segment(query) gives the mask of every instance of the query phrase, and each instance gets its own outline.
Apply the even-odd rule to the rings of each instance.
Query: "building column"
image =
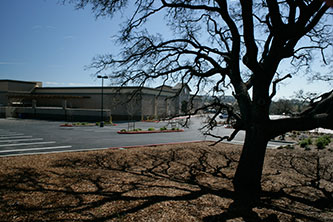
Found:
[[[32,108],[34,117],[35,119],[37,115],[36,110],[37,104],[37,100],[36,99],[32,99]]]
[[[36,109],[37,105],[37,103],[36,99],[33,99],[32,102],[32,108],[35,109]]]
[[[155,95],[153,101],[154,111],[154,115],[156,119],[157,116],[157,99]]]
[[[67,101],[65,98],[62,102],[62,107],[64,111],[64,119],[67,120]]]
[[[168,99],[165,100],[166,104],[166,116],[169,117],[170,116],[169,107],[169,103]]]
[[[67,101],[65,98],[62,102],[62,107],[65,111],[67,108]]]

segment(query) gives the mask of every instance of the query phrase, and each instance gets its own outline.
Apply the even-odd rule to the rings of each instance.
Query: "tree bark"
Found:
[[[236,195],[242,199],[254,199],[258,198],[261,191],[261,179],[266,149],[268,141],[265,131],[263,127],[258,127],[254,125],[250,128],[246,130],[246,134],[245,141],[242,152],[236,172],[234,178],[233,182],[234,188]]]

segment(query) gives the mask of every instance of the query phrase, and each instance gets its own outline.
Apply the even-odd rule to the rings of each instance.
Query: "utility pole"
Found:
[[[98,75],[97,78],[101,78],[102,80],[101,96],[101,116],[100,127],[104,127],[104,123],[103,112],[103,103],[104,105],[103,100],[103,96],[104,98],[103,93],[104,83],[104,79],[108,79],[108,76],[104,76]]]

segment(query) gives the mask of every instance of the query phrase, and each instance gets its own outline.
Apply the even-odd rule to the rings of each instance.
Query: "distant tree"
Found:
[[[329,6],[322,0],[242,0],[238,1],[216,0],[139,0],[135,1],[121,0],[66,0],[76,4],[76,8],[83,8],[90,5],[96,16],[113,16],[118,12],[123,12],[128,19],[124,24],[118,40],[123,46],[123,50],[118,57],[113,55],[104,55],[96,57],[92,65],[99,72],[110,70],[110,78],[123,86],[129,84],[144,86],[151,80],[158,80],[166,84],[172,81],[186,83],[195,87],[195,94],[208,89],[216,99],[201,108],[218,107],[218,111],[226,108],[230,116],[236,119],[235,130],[230,136],[220,136],[220,140],[232,140],[241,129],[246,131],[245,143],[233,181],[235,191],[243,198],[256,198],[261,190],[261,179],[266,147],[270,139],[292,130],[308,130],[318,127],[333,128],[333,91],[329,92],[312,103],[307,110],[294,117],[286,119],[270,120],[269,109],[277,90],[278,83],[298,73],[311,75],[311,61],[321,59],[326,66],[332,61],[332,23]],[[173,32],[173,37],[169,39],[144,25],[150,19],[159,19],[159,13]],[[239,106],[239,113],[233,111],[232,107],[218,99],[226,87],[231,88]],[[281,75],[287,68],[286,64],[290,64],[288,74]],[[160,23],[161,33],[167,27]],[[209,121],[213,124],[218,113]],[[213,125],[207,125],[210,130]],[[283,62],[283,68],[279,69]]]
[[[272,102],[270,109],[270,113],[272,114],[276,114],[280,115],[285,114],[290,115],[294,111],[294,107],[291,100],[283,99],[279,99],[278,101],[274,102]]]

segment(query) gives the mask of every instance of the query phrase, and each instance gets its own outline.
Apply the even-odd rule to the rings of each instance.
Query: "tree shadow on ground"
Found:
[[[328,175],[332,176],[331,168],[327,167],[319,172],[321,178],[318,186],[318,175],[312,172],[311,166],[299,169],[300,158],[307,159],[313,156],[296,158],[291,155],[288,168],[288,157],[276,155],[273,159],[278,160],[273,167],[266,170],[263,183],[267,188],[259,200],[254,202],[241,201],[232,189],[231,182],[239,155],[239,151],[227,151],[209,147],[188,149],[179,147],[172,149],[160,150],[156,149],[140,151],[129,151],[97,152],[54,160],[47,169],[16,167],[7,174],[0,174],[0,207],[5,215],[0,217],[3,221],[49,220],[66,221],[186,221],[192,219],[206,221],[225,221],[233,219],[243,221],[294,221],[298,219],[305,221],[324,221],[326,216],[330,216],[332,192],[326,188],[333,185]],[[290,178],[286,179],[289,171],[301,175],[296,179]],[[287,172],[276,172],[284,168]]]

